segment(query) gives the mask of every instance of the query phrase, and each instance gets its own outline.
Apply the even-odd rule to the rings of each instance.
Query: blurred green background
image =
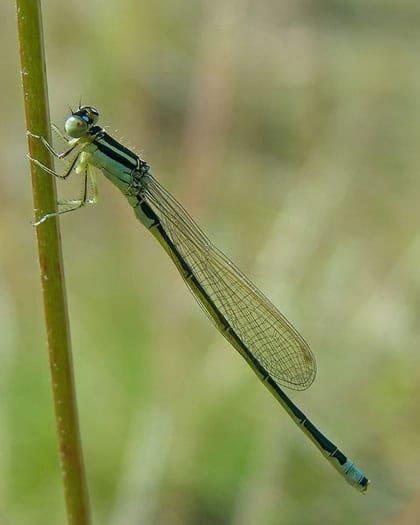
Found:
[[[162,249],[136,221],[130,207],[112,186],[100,178],[100,204],[61,219],[83,442],[95,524],[114,525],[151,524],[155,525],[420,524],[419,318],[420,296],[419,176],[420,162],[420,5],[416,0],[220,1],[73,1],[65,3],[48,0],[43,3],[51,114],[60,128],[70,106],[82,102],[97,106],[107,129],[150,162],[154,174],[190,211],[213,240],[256,282],[304,335],[317,355],[318,377],[310,391],[292,394],[293,399],[373,480],[367,498],[348,487],[296,427],[244,363],[205,318]],[[0,334],[0,523],[8,525],[47,525],[65,523],[41,304],[32,209],[13,4],[0,3],[1,83]],[[76,182],[61,185],[59,192],[74,195],[80,189]]]

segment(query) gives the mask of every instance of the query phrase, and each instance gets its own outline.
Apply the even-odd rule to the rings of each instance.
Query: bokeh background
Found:
[[[419,314],[420,302],[419,174],[420,170],[420,4],[415,0],[306,0],[124,1],[43,1],[51,116],[61,126],[70,106],[82,102],[98,106],[107,129],[146,158],[159,180],[186,206],[213,240],[258,284],[310,342],[318,360],[318,379],[308,392],[292,393],[292,398],[373,480],[369,496],[362,497],[337,475],[200,311],[165,253],[137,222],[126,201],[101,177],[99,205],[61,218],[82,435],[95,524],[149,525],[420,524]],[[1,142],[0,217],[0,523],[7,525],[51,525],[65,522],[44,331],[32,211],[13,4],[0,3]],[[77,194],[80,185],[73,181],[60,187],[60,194]]]

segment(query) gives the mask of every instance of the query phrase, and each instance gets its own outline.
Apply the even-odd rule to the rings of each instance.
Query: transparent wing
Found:
[[[179,252],[188,264],[206,292],[240,339],[253,355],[258,360],[277,383],[298,390],[307,389],[312,383],[316,374],[316,367],[314,357],[306,341],[277,309],[249,280],[229,259],[214,246],[185,210],[149,173],[144,179],[144,198],[153,209],[159,218],[168,235]],[[198,302],[212,318],[212,313],[195,292],[194,288],[186,281]]]

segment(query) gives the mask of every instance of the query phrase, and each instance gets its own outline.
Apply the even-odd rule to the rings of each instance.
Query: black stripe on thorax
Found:
[[[138,156],[123,146],[107,134],[104,132],[99,134],[92,142],[101,152],[130,170],[131,171],[139,168],[140,164],[140,160]],[[128,155],[128,158],[124,155]]]
[[[137,161],[138,157],[136,154],[129,149],[124,146],[104,131],[102,131],[101,138],[104,141],[112,148],[120,151],[135,161]]]
[[[96,139],[92,142],[101,152],[130,170],[131,171],[137,168],[137,162],[131,161],[125,157],[117,153],[112,149],[103,143],[99,141],[102,139]]]

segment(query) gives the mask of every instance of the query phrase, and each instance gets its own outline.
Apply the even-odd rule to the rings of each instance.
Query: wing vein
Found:
[[[224,317],[242,342],[278,384],[298,390],[308,388],[313,382],[316,372],[315,360],[309,346],[299,333],[277,309],[222,252],[215,247],[181,205],[149,173],[146,177],[142,195],[159,218],[164,229],[181,256],[187,263],[214,305]],[[211,309],[187,282],[191,291],[204,310],[212,317]]]

